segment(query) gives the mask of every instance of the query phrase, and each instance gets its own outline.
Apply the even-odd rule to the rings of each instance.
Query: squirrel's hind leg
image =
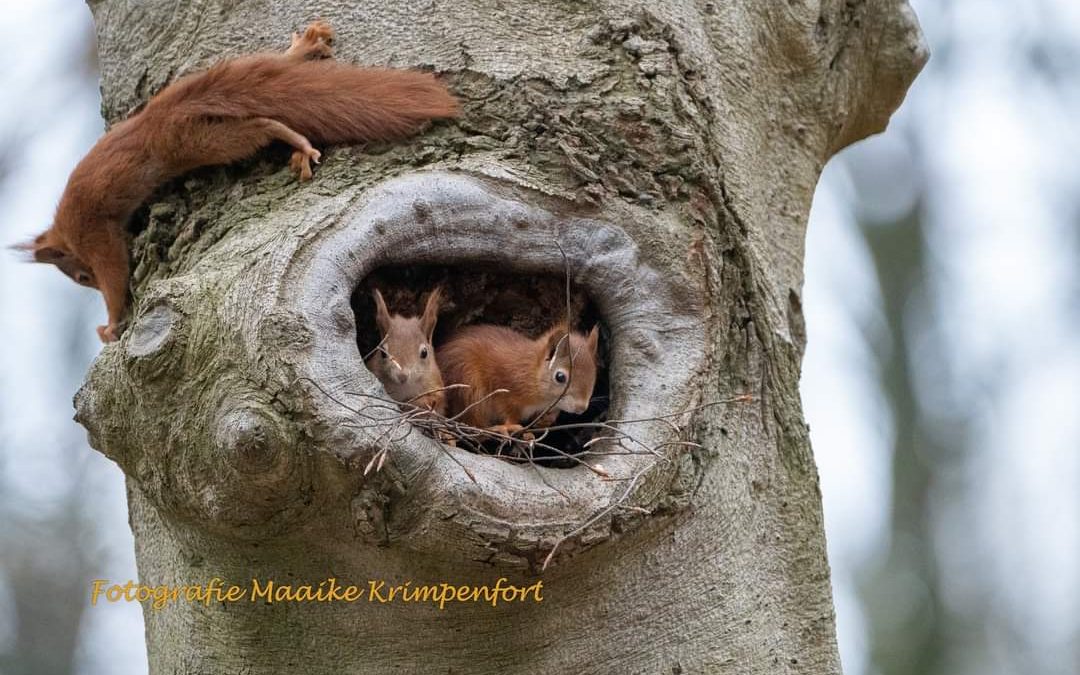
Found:
[[[318,165],[321,154],[316,150],[312,149],[313,156],[302,150],[295,150],[292,154],[289,161],[289,167],[292,172],[298,175],[299,180],[303,182],[311,179],[313,174],[309,161],[313,161]]]
[[[321,21],[315,21],[307,27],[303,34],[293,34],[290,48],[285,52],[285,56],[299,60],[307,60],[321,58],[333,58],[332,46],[334,37],[334,31],[328,23]]]
[[[313,147],[307,138],[279,121],[264,117],[242,119],[204,120],[187,126],[183,131],[182,154],[173,162],[178,173],[202,166],[228,164],[247,158],[275,140],[284,142],[293,147],[295,151],[289,165],[304,181],[311,178],[310,160],[318,163],[322,154]]]
[[[295,149],[289,161],[290,170],[298,174],[300,181],[310,180],[312,176],[310,161],[318,164],[322,154],[313,147],[306,137],[280,122],[269,118],[258,118],[260,122],[266,125],[271,136],[290,145]]]

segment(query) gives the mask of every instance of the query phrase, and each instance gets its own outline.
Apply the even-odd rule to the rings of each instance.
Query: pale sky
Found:
[[[1039,649],[1047,672],[1072,672],[1067,643],[1076,640],[1080,595],[1080,347],[1077,305],[1080,153],[1076,81],[1050,93],[1030,80],[1030,70],[1017,64],[1025,43],[1038,43],[1046,24],[1080,45],[1080,10],[1071,2],[1044,3],[1058,12],[1042,25],[1020,4],[965,1],[948,3],[960,37],[951,56],[955,73],[950,81],[918,79],[890,130],[833,160],[819,185],[809,226],[804,305],[809,339],[801,391],[821,476],[843,661],[847,673],[866,672],[865,636],[853,585],[853,572],[883,550],[888,515],[891,420],[866,370],[869,359],[859,325],[880,320],[870,261],[857,234],[850,204],[857,189],[874,189],[870,181],[854,181],[845,164],[861,158],[860,168],[900,177],[869,197],[882,216],[905,210],[912,187],[901,178],[911,159],[902,133],[921,133],[937,198],[931,205],[931,264],[940,330],[964,405],[975,405],[977,461],[962,470],[971,495],[941,495],[946,514],[940,534],[946,600],[961,606],[971,591],[972,565],[993,575],[999,586],[991,603],[1015,618],[1013,626]],[[956,404],[944,390],[919,391],[923,414],[943,413]],[[941,3],[913,2],[932,40],[940,24],[929,20]],[[1005,672],[1004,659],[983,665],[993,672]],[[1003,391],[986,391],[1000,377]]]

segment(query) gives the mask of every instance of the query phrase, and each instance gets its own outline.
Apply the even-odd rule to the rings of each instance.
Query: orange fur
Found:
[[[449,416],[461,415],[460,420],[469,425],[511,433],[550,406],[552,410],[542,421],[549,424],[560,409],[579,414],[587,409],[595,383],[598,329],[594,327],[587,336],[574,332],[567,337],[566,324],[558,324],[535,341],[507,327],[488,325],[467,326],[453,333],[439,349],[439,362],[446,385],[464,384],[468,387],[448,390]],[[559,370],[566,372],[568,384],[555,382],[554,375]],[[492,394],[499,389],[507,389],[507,393]]]
[[[310,162],[321,157],[311,144],[336,144],[399,138],[418,131],[428,120],[457,116],[457,100],[430,74],[410,70],[369,69],[327,60],[312,60],[330,56],[331,28],[318,21],[297,37],[286,53],[252,55],[223,62],[202,73],[181,77],[150,100],[143,110],[109,130],[75,168],[62,195],[52,227],[26,246],[38,262],[53,263],[76,282],[102,290],[108,311],[108,325],[97,329],[103,341],[116,340],[127,301],[129,266],[125,226],[132,213],[163,182],[198,167],[235,162],[250,156],[273,141],[283,141],[295,149],[289,165],[304,180],[311,177]]]

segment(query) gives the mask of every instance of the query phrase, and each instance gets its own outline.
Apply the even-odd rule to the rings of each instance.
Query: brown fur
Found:
[[[373,295],[376,302],[376,319],[382,340],[379,348],[368,359],[366,365],[376,376],[393,399],[422,408],[427,408],[441,415],[445,415],[446,405],[445,391],[441,391],[443,384],[432,340],[437,321],[441,298],[441,289],[437,287],[428,296],[422,314],[416,317],[405,317],[399,314],[391,314],[380,292],[375,288]]]
[[[164,181],[201,166],[231,163],[248,157],[275,140],[295,147],[289,166],[304,180],[311,177],[310,161],[318,162],[320,154],[311,144],[335,144],[399,138],[418,131],[427,120],[457,116],[457,100],[432,75],[410,70],[369,69],[317,58],[330,57],[331,27],[317,21],[283,54],[260,54],[226,61],[204,72],[180,78],[151,99],[142,111],[110,129],[74,169],[63,194],[52,227],[22,248],[32,251],[35,261],[54,264],[78,283],[102,290],[110,322],[97,330],[104,341],[115,340],[127,301],[129,268],[125,226],[132,213]]]
[[[535,341],[507,327],[488,325],[467,326],[453,333],[439,349],[441,370],[445,384],[466,384],[467,388],[452,389],[448,393],[448,415],[453,416],[461,414],[460,421],[473,426],[511,433],[520,429],[522,424],[553,406],[541,423],[546,424],[553,421],[559,410],[582,414],[587,407],[595,384],[598,328],[594,327],[587,336],[574,332],[567,337],[566,324],[558,324]],[[554,381],[555,372],[561,369],[567,374],[569,386]],[[508,393],[491,394],[498,389],[507,389]],[[478,402],[490,395],[482,404]]]

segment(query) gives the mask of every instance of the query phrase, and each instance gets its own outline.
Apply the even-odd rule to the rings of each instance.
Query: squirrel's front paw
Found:
[[[118,340],[118,327],[114,324],[113,324],[98,326],[97,329],[97,333],[100,340],[104,343],[114,342]]]
[[[498,435],[511,436],[525,429],[522,425],[514,423],[504,423],[506,424],[496,425],[488,428],[488,430]]]
[[[315,21],[307,27],[302,35],[293,34],[291,46],[286,54],[304,59],[327,58],[332,58],[333,54],[332,46],[334,38],[334,31],[328,23],[321,21]]]

